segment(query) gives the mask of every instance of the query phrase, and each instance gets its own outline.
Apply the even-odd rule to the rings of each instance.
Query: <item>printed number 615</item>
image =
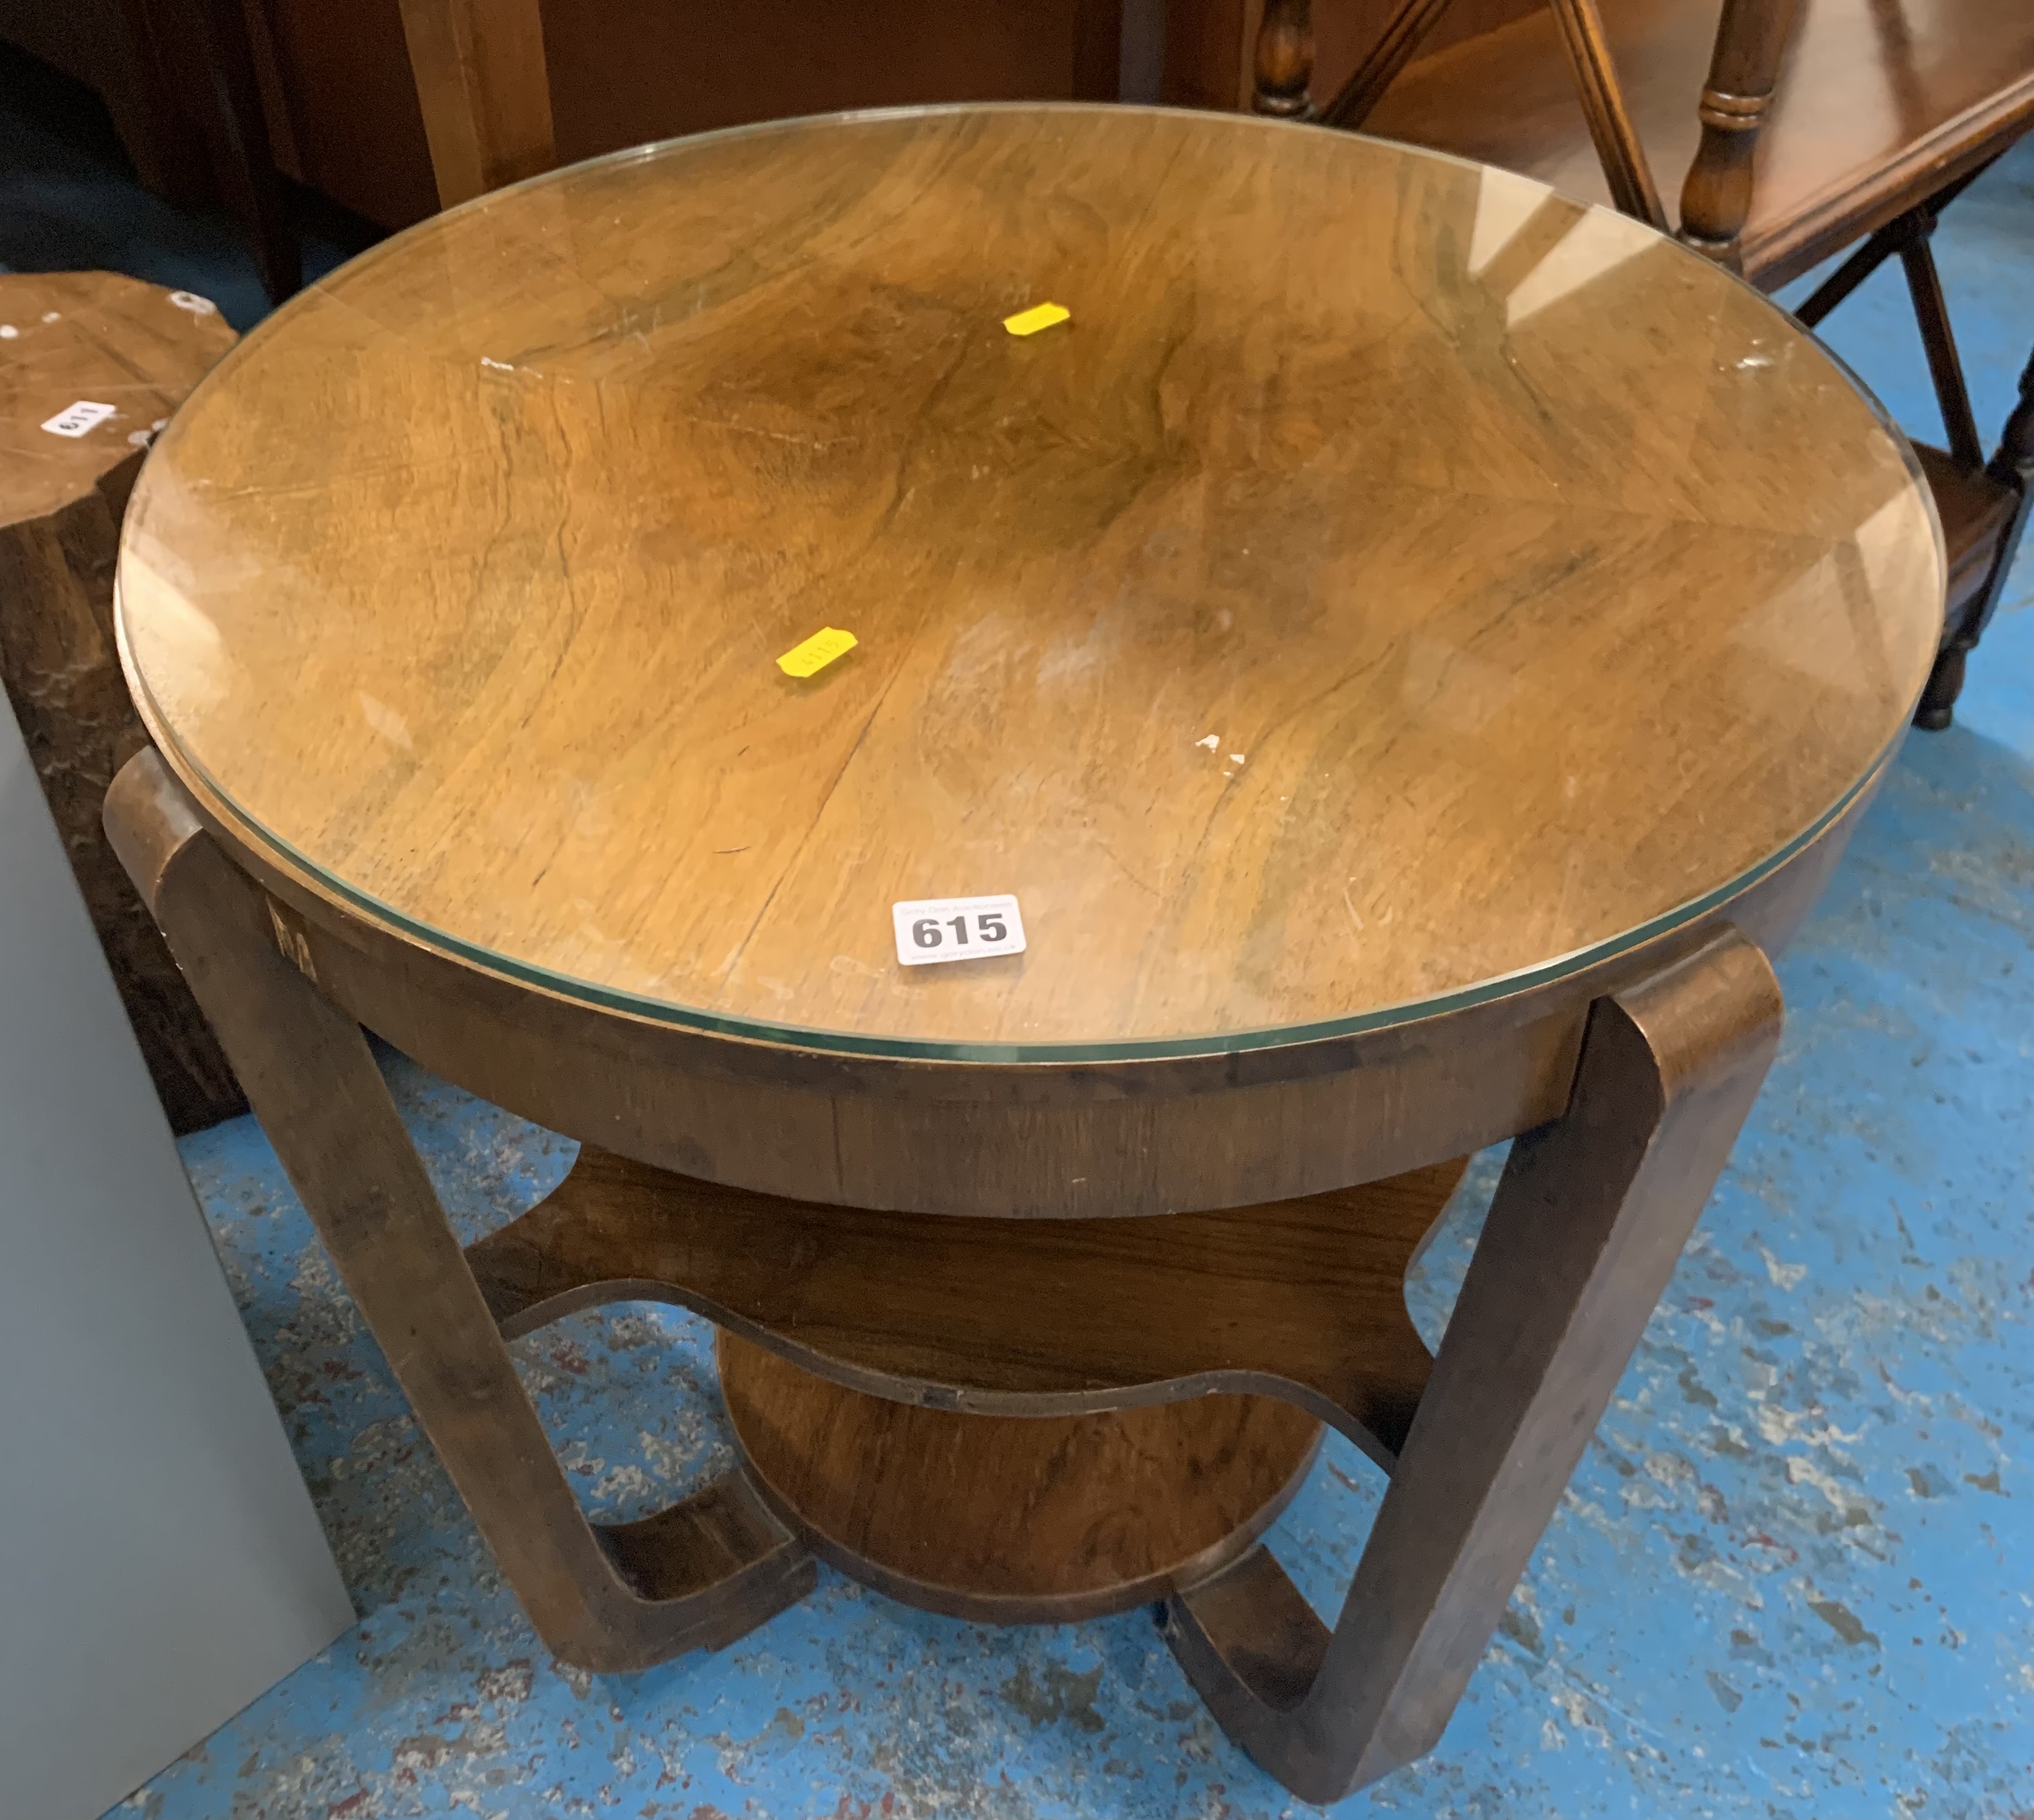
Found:
[[[1023,919],[1014,895],[1003,894],[989,896],[910,901],[892,905],[897,958],[906,966],[1022,953],[1026,947]]]
[[[919,918],[911,925],[914,944],[921,949],[938,949],[946,942],[949,929],[954,943],[961,946],[970,945],[969,917],[959,914],[944,921],[933,918]],[[1001,914],[981,911],[974,918],[980,942],[985,944],[1001,944],[1008,940],[1008,924]]]

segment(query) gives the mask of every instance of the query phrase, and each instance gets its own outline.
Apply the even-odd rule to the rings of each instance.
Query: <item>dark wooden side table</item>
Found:
[[[209,299],[106,272],[0,273],[0,689],[13,711],[153,1083],[174,1131],[191,1132],[247,1110],[236,1081],[157,930],[107,844],[100,823],[104,795],[120,767],[147,742],[122,677],[113,621],[114,569],[122,514],[152,437],[238,337]]]
[[[616,1671],[740,1635],[804,1592],[817,1554],[899,1597],[980,1619],[1053,1620],[1156,1600],[1183,1667],[1233,1736],[1294,1792],[1330,1799],[1436,1740],[1696,1219],[1773,1051],[1781,1005],[1767,960],[1810,904],[1898,741],[1933,657],[1944,579],[1939,537],[1906,445],[1812,340],[1751,290],[1642,225],[1467,163],[1267,121],[1072,106],[929,111],[751,128],[576,167],[431,220],[313,287],[244,342],[162,437],[129,508],[119,575],[124,659],[156,745],[115,782],[107,821],[370,1324],[546,1644],[570,1662]],[[742,1468],[640,1522],[586,1520],[514,1372],[505,1340],[588,1304],[650,1296],[712,1319]],[[385,1092],[362,1029],[585,1146],[554,1195],[461,1252]],[[1364,1447],[1391,1483],[1338,1623],[1323,1626],[1257,1540],[1305,1471],[1324,1422]],[[1402,1278],[1471,1149],[1519,1135],[1437,1358],[1406,1319]],[[826,629],[856,641],[817,668],[790,656]],[[1049,301],[1071,317],[1023,336],[1004,319]]]

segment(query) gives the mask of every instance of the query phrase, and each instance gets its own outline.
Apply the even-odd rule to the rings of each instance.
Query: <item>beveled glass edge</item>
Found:
[[[1443,994],[1309,1023],[1183,1037],[1077,1043],[992,1044],[871,1036],[726,1015],[620,990],[526,963],[453,936],[353,887],[253,820],[180,740],[170,743],[249,837],[355,910],[431,949],[520,984],[655,1023],[744,1040],[864,1058],[1003,1064],[1129,1062],[1241,1053],[1365,1034],[1487,1004],[1610,961],[1696,921],[1778,870],[1820,837],[1878,775],[1903,744],[1926,678],[1886,746],[1827,809],[1777,850],[1731,880],[1606,940]],[[1306,122],[1150,104],[1066,101],[963,102],[850,110],[754,122],[645,143],[539,173],[417,222],[326,274],[272,313],[209,371],[187,403],[265,338],[269,326],[328,291],[332,281],[442,227],[446,220],[575,173],[652,159],[679,148],[820,126],[1000,113],[1162,114],[1263,130],[1319,131],[1390,148],[1395,154],[1480,171],[1504,168],[1442,151]],[[1924,507],[1946,585],[1947,550],[1937,505],[1910,439],[1855,370],[1812,329],[1746,278],[1648,223],[1619,215],[1747,295],[1816,348],[1890,437]],[[130,687],[147,695],[154,725],[167,735],[171,726],[129,647],[116,584],[116,639]],[[1617,211],[1520,173],[1508,172],[1582,210]]]

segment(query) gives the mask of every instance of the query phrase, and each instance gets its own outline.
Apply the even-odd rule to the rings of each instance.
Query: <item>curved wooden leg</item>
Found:
[[[1263,1548],[1167,1603],[1164,1623],[1174,1653],[1223,1727],[1259,1763],[1304,1799],[1331,1802],[1417,1757],[1436,1743],[1611,1395],[1750,1108],[1777,1042],[1782,1005],[1769,966],[1757,947],[1728,929],[1676,965],[1593,1008],[1570,1105],[1562,1118],[1517,1140],[1402,1454],[1334,1631],[1329,1633]]]
[[[728,1475],[667,1510],[637,1522],[608,1526],[589,1522],[580,1508],[356,1023],[317,991],[308,949],[202,828],[181,790],[152,750],[129,762],[109,791],[105,820],[113,845],[163,931],[290,1176],[422,1425],[546,1644],[564,1660],[602,1672],[639,1669],[688,1648],[722,1646],[803,1596],[815,1582],[812,1560],[737,1473]]]

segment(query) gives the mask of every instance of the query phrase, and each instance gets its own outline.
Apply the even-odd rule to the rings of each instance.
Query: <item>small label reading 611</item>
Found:
[[[77,400],[41,424],[40,427],[49,433],[73,438],[81,437],[118,413],[115,405],[87,400]]]
[[[893,904],[893,921],[898,957],[902,964],[913,966],[987,958],[1024,951],[1026,937],[1015,896],[1005,895],[904,902]]]

